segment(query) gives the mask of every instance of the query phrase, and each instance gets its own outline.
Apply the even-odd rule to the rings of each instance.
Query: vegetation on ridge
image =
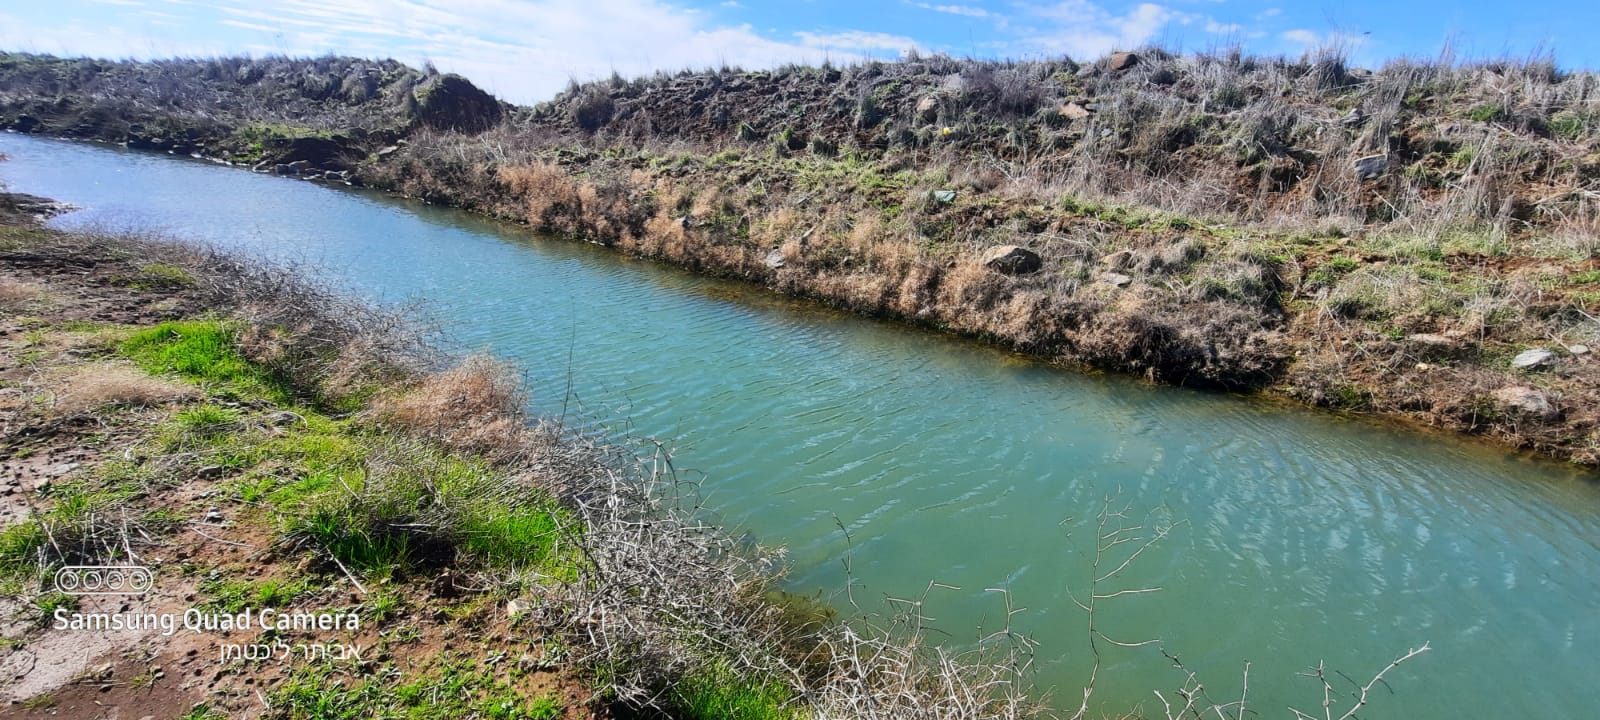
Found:
[[[1590,349],[1600,342],[1600,295],[1586,278],[1600,269],[1600,94],[1595,74],[1562,72],[1547,61],[1394,61],[1374,71],[1355,69],[1331,51],[1292,60],[1223,52],[1184,56],[1148,49],[1083,64],[1065,58],[1021,63],[911,57],[899,62],[747,72],[731,68],[577,84],[554,99],[455,131],[413,122],[384,133],[367,117],[395,117],[378,98],[340,116],[341,99],[313,103],[353,127],[300,121],[270,104],[246,105],[199,152],[289,174],[365,184],[495,216],[869,313],[991,339],[1052,360],[1144,375],[1165,382],[1273,392],[1318,405],[1385,414],[1492,437],[1590,465],[1600,462],[1600,377]],[[254,98],[259,88],[201,68],[262,66],[329,79],[294,82],[325,85],[356,60],[218,60],[165,64],[111,63],[12,55],[0,64],[0,125],[127,142],[121,126],[83,124],[88,87],[101,114],[212,128],[186,101],[152,102],[114,79],[161,75],[202,96]],[[240,138],[270,126],[278,136],[337,133],[335,160],[292,167],[296,138],[277,150],[244,147]],[[1039,255],[1039,271],[1006,274],[983,262],[986,250],[1019,246]],[[1513,368],[1511,358],[1537,348],[1552,354],[1535,367]]]

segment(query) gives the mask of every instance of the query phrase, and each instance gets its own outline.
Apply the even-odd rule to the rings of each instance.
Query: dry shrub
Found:
[[[455,449],[477,453],[499,460],[508,460],[524,449],[527,442],[526,394],[514,368],[489,357],[474,355],[451,369],[423,377],[408,391],[398,396],[381,399],[374,404],[374,414],[382,421]]]
[[[799,215],[793,208],[785,206],[767,214],[752,226],[752,238],[760,247],[771,248],[784,247],[798,236]],[[798,255],[790,258],[785,250],[786,261],[798,260]],[[798,245],[794,248],[798,252]]]
[[[645,244],[654,254],[693,269],[697,269],[705,263],[706,242],[702,234],[693,232],[685,226],[685,221],[671,216],[669,210],[664,208],[646,224]]]
[[[61,388],[56,395],[55,412],[63,416],[71,416],[110,406],[152,406],[176,401],[196,398],[199,394],[195,388],[155,378],[134,368],[118,364],[94,364],[80,367],[60,377],[54,384]]]
[[[908,317],[922,317],[932,312],[932,304],[937,300],[936,296],[941,277],[940,268],[928,262],[920,262],[908,268],[901,281],[894,309],[901,314]]]
[[[566,171],[551,163],[540,162],[527,165],[501,167],[497,176],[516,195],[525,201],[526,221],[536,227],[574,234],[578,230],[577,221],[582,215],[584,204],[580,185]]]
[[[37,285],[7,278],[0,280],[0,307],[10,309],[20,307],[40,297],[44,293]]]
[[[988,310],[1000,299],[1005,290],[1005,278],[982,264],[968,258],[957,262],[955,266],[944,273],[944,280],[939,289],[940,305],[950,311],[958,313],[970,310]]]

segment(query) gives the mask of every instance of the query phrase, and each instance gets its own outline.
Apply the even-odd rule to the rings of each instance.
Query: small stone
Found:
[[[784,267],[786,259],[781,249],[774,249],[766,255],[763,261],[765,266],[771,269],[780,269]]]
[[[1140,58],[1137,54],[1130,52],[1115,52],[1107,57],[1106,67],[1113,72],[1119,72],[1134,67],[1139,64]]]
[[[1407,341],[1415,344],[1424,345],[1453,345],[1455,341],[1450,338],[1443,335],[1427,333],[1418,333],[1407,336]]]
[[[506,612],[508,619],[515,619],[521,615],[526,613],[531,608],[531,604],[528,600],[520,599],[514,599],[507,602],[506,607]]]
[[[1038,271],[1042,266],[1042,259],[1037,253],[1019,246],[1005,245],[991,248],[980,257],[980,263],[997,272],[1009,275],[1026,274]]]
[[[1353,163],[1357,175],[1360,180],[1374,180],[1383,176],[1387,169],[1388,157],[1385,153],[1357,158]]]
[[[1341,118],[1340,123],[1347,127],[1354,127],[1362,125],[1366,121],[1366,116],[1358,106],[1350,110],[1346,115]]]
[[[1513,368],[1527,370],[1544,368],[1553,363],[1556,359],[1555,353],[1545,348],[1531,348],[1520,353],[1514,357],[1511,364]]]
[[[222,514],[218,508],[212,506],[207,512],[203,520],[208,523],[221,523],[224,519]]]
[[[384,157],[396,152],[401,148],[395,145],[387,146],[377,151],[377,157]]]
[[[1568,346],[1568,349],[1571,354],[1575,356],[1585,355],[1591,352],[1591,348],[1589,346],[1581,344]]]
[[[1098,263],[1112,269],[1120,269],[1126,267],[1131,263],[1133,256],[1132,250],[1122,250],[1111,253],[1101,258]]]
[[[1059,115],[1070,120],[1081,120],[1091,117],[1091,112],[1081,104],[1073,102],[1062,105],[1058,110]]]
[[[950,190],[936,190],[931,193],[932,198],[936,201],[942,204],[947,204],[952,202],[956,199],[957,195],[956,191]]]
[[[1531,387],[1509,386],[1494,391],[1493,396],[1506,410],[1516,413],[1546,420],[1553,419],[1557,414],[1548,396],[1544,393]]]
[[[1134,278],[1124,274],[1112,272],[1105,272],[1098,277],[1101,281],[1119,288],[1130,286]]]

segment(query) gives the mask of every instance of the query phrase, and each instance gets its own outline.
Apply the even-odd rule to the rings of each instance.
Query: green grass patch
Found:
[[[311,591],[311,585],[304,580],[292,582],[270,579],[254,582],[243,580],[219,580],[207,580],[201,584],[201,591],[210,597],[206,604],[210,608],[230,614],[241,612],[245,609],[280,608],[287,606],[295,600]]]
[[[1468,111],[1467,116],[1474,121],[1483,122],[1489,122],[1501,119],[1506,116],[1506,111],[1503,106],[1495,104],[1482,104],[1475,107]]]
[[[265,397],[279,403],[286,403],[293,397],[290,388],[266,369],[245,359],[237,349],[234,332],[229,326],[217,321],[176,321],[164,323],[133,335],[123,342],[120,349],[123,354],[148,372],[155,374],[175,374],[213,389],[227,391],[249,397]]]
[[[285,512],[285,532],[332,556],[347,567],[382,579],[415,568],[464,563],[502,570],[533,571],[558,579],[575,579],[581,560],[564,536],[576,526],[576,519],[536,488],[520,486],[483,463],[454,456],[426,446],[377,436],[370,447],[356,450],[335,446],[327,451],[332,463],[313,462],[300,479],[265,487],[246,487],[245,492],[264,498]]]
[[[806,716],[797,709],[789,706],[794,694],[779,681],[759,678],[736,672],[725,664],[720,663],[686,676],[674,690],[677,707],[682,717],[694,720],[798,720]]]
[[[553,720],[562,716],[564,705],[558,698],[548,695],[525,696],[491,668],[471,659],[458,659],[404,675],[396,669],[366,680],[346,677],[330,663],[301,667],[272,695],[272,705],[287,717],[323,720],[451,720],[459,718],[483,718],[489,720]]]
[[[192,287],[195,283],[194,277],[184,268],[164,263],[150,263],[142,266],[133,274],[118,274],[109,279],[112,283],[137,290],[158,291],[171,291]]]
[[[35,567],[41,550],[46,546],[49,540],[42,523],[35,519],[30,519],[9,526],[0,531],[0,575],[11,576],[21,574]]]
[[[1573,274],[1570,278],[1570,282],[1574,284],[1600,284],[1600,270],[1593,270]]]

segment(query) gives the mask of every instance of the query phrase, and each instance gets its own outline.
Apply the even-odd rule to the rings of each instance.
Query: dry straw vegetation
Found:
[[[1322,405],[1397,413],[1594,463],[1599,458],[1593,361],[1578,349],[1600,340],[1596,309],[1596,78],[1543,63],[1397,62],[1371,73],[1352,69],[1334,52],[1292,60],[1140,50],[1135,61],[999,63],[924,56],[898,63],[749,72],[728,69],[578,85],[537,108],[504,108],[436,73],[338,58],[111,63],[0,55],[0,125],[195,152],[290,174],[369,184],[871,313],[992,339],[1053,360],[1143,374],[1163,382],[1279,392]],[[401,315],[352,303],[286,272],[185,245],[9,228],[0,245],[0,307],[38,320],[16,362],[63,365],[35,378],[42,401],[17,409],[34,443],[87,442],[86,416],[112,427],[125,456],[91,464],[0,536],[7,593],[25,597],[23,580],[61,563],[135,557],[190,536],[184,514],[235,513],[273,557],[279,575],[260,579],[236,565],[198,590],[222,606],[252,598],[307,603],[355,591],[363,610],[406,619],[418,632],[382,640],[390,662],[369,666],[309,663],[265,684],[281,717],[559,717],[571,702],[529,683],[543,668],[575,673],[597,702],[703,718],[1008,718],[1033,716],[1030,642],[1003,629],[958,652],[933,642],[916,597],[839,622],[826,607],[770,593],[782,558],[743,546],[703,520],[693,486],[676,475],[666,446],[615,449],[532,420],[515,370],[479,357],[448,366]],[[138,313],[76,319],[48,287],[84,257],[95,257],[94,291],[145,299]],[[1118,570],[1167,529],[1138,525],[1108,501],[1102,563]],[[1168,717],[1247,717],[1247,699],[1211,700],[1193,675],[1162,699]],[[518,639],[506,663],[447,662],[433,639],[464,634]],[[982,254],[1004,244],[1032,250],[1041,268],[1023,275],[997,271]],[[1387,669],[1344,699],[1321,671],[1327,716],[1354,715]],[[1535,345],[1554,349],[1555,362],[1536,372],[1509,369],[1510,356]],[[1088,645],[1097,654],[1130,640],[1097,635],[1090,589]],[[249,699],[222,685],[208,701],[226,711]],[[175,511],[163,499],[187,487],[206,494]],[[1379,156],[1384,167],[1364,179],[1355,161]],[[65,599],[24,597],[41,614]]]
[[[41,708],[176,706],[197,719],[254,711],[270,718],[555,718],[599,714],[717,719],[886,718],[969,719],[1050,717],[1031,684],[1034,643],[1010,630],[1011,598],[1002,591],[1003,621],[972,642],[950,643],[921,612],[928,595],[890,599],[884,611],[850,602],[845,619],[826,606],[776,591],[782,554],[746,544],[706,521],[695,486],[677,475],[667,446],[616,447],[531,419],[516,369],[482,357],[447,361],[400,315],[343,301],[291,273],[193,247],[125,237],[0,226],[0,278],[30,288],[25,308],[8,307],[0,364],[9,397],[34,398],[28,405],[2,405],[14,475],[32,480],[25,513],[0,527],[0,590],[8,611],[29,621],[6,629],[7,645],[48,649],[51,613],[80,603],[41,584],[60,565],[135,562],[150,565],[175,596],[225,613],[263,607],[312,610],[341,607],[363,615],[370,647],[362,659],[308,658],[275,669],[198,657],[181,642],[149,638],[126,660],[82,676],[88,684],[53,687],[22,699]],[[1079,598],[1088,617],[1086,647],[1097,659],[1074,718],[1087,717],[1103,652],[1146,644],[1104,634],[1094,618],[1117,598],[1153,590],[1122,585],[1121,573],[1173,529],[1169,523],[1136,520],[1109,498],[1101,510],[1091,584]],[[1215,702],[1189,671],[1166,717],[1246,718],[1247,700]],[[1392,665],[1354,693],[1335,688],[1321,667],[1328,711],[1353,716]],[[44,477],[62,455],[79,460],[63,474]],[[207,684],[184,681],[196,661]]]
[[[665,446],[651,444],[642,455],[532,421],[515,369],[482,357],[447,363],[395,312],[364,309],[275,269],[188,246],[133,238],[0,227],[0,271],[11,286],[27,285],[26,307],[8,306],[5,323],[19,327],[0,349],[10,396],[33,399],[6,407],[6,447],[22,478],[54,472],[56,456],[79,459],[66,473],[24,486],[29,505],[0,529],[0,576],[8,610],[39,621],[8,629],[7,642],[49,647],[44,631],[55,608],[77,608],[72,597],[42,592],[54,568],[69,564],[147,562],[167,581],[190,585],[205,604],[229,612],[260,606],[319,608],[349,598],[358,613],[385,618],[372,662],[309,661],[265,674],[249,665],[227,665],[199,690],[139,674],[131,707],[148,708],[174,694],[205,718],[268,705],[267,717],[566,717],[610,707],[616,712],[661,711],[688,718],[918,717],[960,718],[1021,717],[1031,710],[1018,640],[1001,637],[963,654],[931,646],[916,614],[842,625],[827,607],[772,591],[782,565],[773,551],[749,547],[704,520],[693,485],[676,476]],[[140,662],[185,673],[195,656],[155,639]],[[489,664],[457,660],[449,638],[475,638]],[[71,692],[57,688],[29,701],[71,707]],[[153,262],[156,276],[184,282],[147,282]],[[91,701],[117,702],[89,688]]]
[[[12,54],[0,57],[0,126],[143,145],[158,126],[161,143],[267,170],[376,187],[524,223],[539,229],[869,313],[993,340],[1062,363],[1140,374],[1160,382],[1277,393],[1318,405],[1385,414],[1492,437],[1586,464],[1600,463],[1594,346],[1600,339],[1600,218],[1600,77],[1558,69],[1548,58],[1485,61],[1397,59],[1373,70],[1353,68],[1336,48],[1292,58],[1252,57],[1230,49],[1183,55],[1146,48],[1089,62],[1063,58],[1013,63],[915,55],[898,62],[749,71],[728,67],[580,84],[535,107],[498,106],[455,77],[342,58],[109,63]],[[1040,257],[1036,272],[1001,272],[983,261],[986,250],[1022,246]],[[1512,369],[1510,358],[1539,347],[1557,356],[1536,371]]]

